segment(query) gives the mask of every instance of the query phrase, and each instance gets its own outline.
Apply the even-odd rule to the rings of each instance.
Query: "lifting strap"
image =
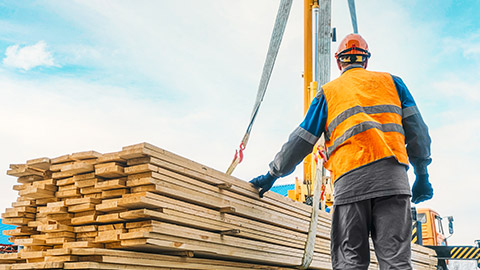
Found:
[[[350,12],[351,19],[354,33],[357,34],[358,34],[357,17],[356,15],[355,2],[354,0],[348,0],[348,4]]]
[[[226,174],[231,175],[235,168],[243,160],[243,151],[246,147],[254,122],[259,110],[260,105],[263,100],[274,65],[279,49],[288,19],[292,3],[292,0],[281,0],[281,2],[277,14],[274,27],[269,46],[266,59],[264,65],[262,74],[258,89],[257,95],[250,121],[245,134],[240,144],[239,148],[236,152],[233,160],[226,173]]]
[[[318,147],[315,160],[316,160],[316,169],[314,187],[312,208],[311,219],[310,221],[307,239],[305,244],[304,253],[302,259],[302,264],[297,268],[303,270],[308,268],[313,260],[315,242],[317,234],[318,218],[318,214],[320,207],[320,198],[322,195],[321,189],[322,181],[325,176],[325,170],[323,166],[323,162],[326,161],[326,156],[320,151],[323,151],[323,147]],[[319,145],[324,145],[324,136],[323,134],[319,141]]]

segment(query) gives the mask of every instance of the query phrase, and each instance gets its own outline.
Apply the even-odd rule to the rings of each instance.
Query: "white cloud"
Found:
[[[443,44],[444,44],[443,48],[443,54],[451,54],[451,53],[459,50],[465,58],[470,60],[476,57],[478,58],[480,55],[480,32],[476,32],[469,35],[463,38],[459,38],[457,37],[453,38],[449,37],[444,39]]]
[[[3,59],[3,63],[7,66],[9,66],[22,69],[26,71],[39,66],[54,66],[54,59],[51,53],[47,50],[47,46],[44,41],[40,41],[34,45],[21,47],[18,45],[14,45],[10,46],[6,49],[5,56],[7,56]]]
[[[449,98],[454,97],[460,98],[468,102],[476,102],[480,101],[480,80],[472,81],[467,81],[464,79],[456,78],[452,78],[454,79],[445,80],[434,83],[433,85],[436,93],[440,93]]]

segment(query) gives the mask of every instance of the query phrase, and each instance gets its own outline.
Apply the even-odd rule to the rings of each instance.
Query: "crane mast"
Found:
[[[304,114],[306,114],[312,101],[315,97],[317,92],[317,85],[323,85],[330,80],[331,39],[332,41],[331,30],[331,0],[305,0],[304,3],[304,91]],[[304,179],[303,183],[307,186],[308,196],[314,195],[311,193],[315,177],[316,167],[313,152],[305,158],[303,163],[304,167]],[[325,175],[325,169],[322,167],[323,175]]]

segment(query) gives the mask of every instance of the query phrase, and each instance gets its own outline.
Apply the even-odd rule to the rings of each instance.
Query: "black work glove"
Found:
[[[260,189],[259,193],[259,197],[262,198],[263,198],[263,194],[269,190],[270,190],[277,178],[276,178],[268,173],[267,174],[259,176],[251,180],[250,183],[252,183],[255,187]]]
[[[416,204],[430,199],[433,197],[433,190],[432,186],[429,181],[429,175],[427,174],[423,174],[421,175],[417,175],[416,180],[413,185],[412,190],[412,202]]]

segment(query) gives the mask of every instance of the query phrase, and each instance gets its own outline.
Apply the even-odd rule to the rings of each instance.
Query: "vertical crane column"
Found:
[[[304,114],[306,114],[308,110],[310,104],[312,100],[312,93],[310,85],[313,80],[313,65],[312,36],[312,9],[314,4],[314,0],[304,0]],[[308,185],[308,183],[312,183],[314,177],[312,173],[314,166],[312,155],[313,154],[309,154],[304,160],[304,183]]]
[[[331,52],[331,0],[305,0],[304,3],[304,112],[306,115],[311,102],[315,96],[317,91],[317,84],[322,85],[326,83],[330,80]],[[304,182],[312,187],[315,173],[315,164],[312,153],[304,159]],[[313,41],[313,25],[315,25],[315,48],[312,47]],[[317,10],[315,18],[312,15],[314,9]],[[313,72],[313,64],[315,64],[315,69]]]

